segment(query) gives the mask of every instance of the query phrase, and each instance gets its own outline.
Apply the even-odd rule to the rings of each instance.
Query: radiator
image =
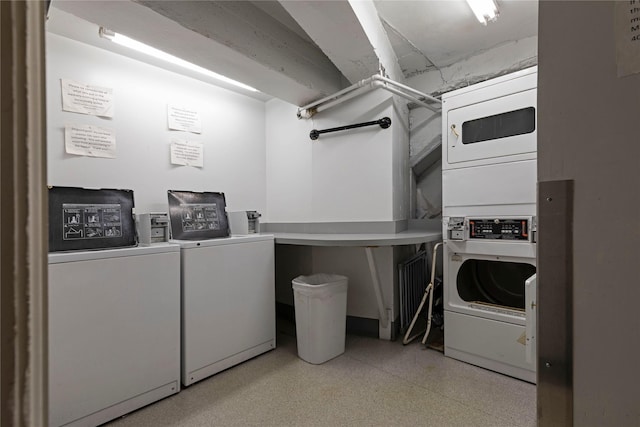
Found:
[[[416,311],[419,306],[425,290],[429,282],[428,254],[424,250],[419,252],[406,261],[398,265],[399,291],[400,327],[401,333],[404,334],[408,328]]]

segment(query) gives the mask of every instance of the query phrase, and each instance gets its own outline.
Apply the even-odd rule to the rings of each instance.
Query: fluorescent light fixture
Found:
[[[496,20],[499,15],[498,9],[496,4],[494,0],[466,0],[479,22],[484,25],[487,25],[488,22],[492,22]]]
[[[202,74],[249,91],[258,92],[258,90],[252,87],[211,71],[202,67],[189,62],[150,46],[123,35],[109,30],[101,26],[99,30],[99,35],[118,44],[139,52],[165,61]]]

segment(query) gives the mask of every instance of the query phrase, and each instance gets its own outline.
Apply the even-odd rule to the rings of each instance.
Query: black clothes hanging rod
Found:
[[[320,134],[333,132],[345,130],[362,127],[374,125],[379,125],[383,129],[389,128],[391,125],[391,119],[388,117],[384,117],[379,120],[349,125],[327,129],[321,130],[317,130],[315,129],[310,132],[310,136],[311,140],[317,140]]]

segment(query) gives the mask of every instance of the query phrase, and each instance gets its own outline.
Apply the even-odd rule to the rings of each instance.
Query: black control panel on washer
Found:
[[[491,239],[514,240],[529,240],[529,221],[526,219],[469,219],[469,237],[472,239]]]

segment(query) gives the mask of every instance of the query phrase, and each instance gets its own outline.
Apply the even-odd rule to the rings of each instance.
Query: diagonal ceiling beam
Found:
[[[279,2],[283,7],[298,23],[322,50],[349,81],[353,83],[378,73],[382,66],[387,75],[397,81],[403,81],[403,76],[398,61],[372,1],[368,0],[346,1],[347,0],[331,1],[312,0],[308,1],[293,1],[287,0]]]

